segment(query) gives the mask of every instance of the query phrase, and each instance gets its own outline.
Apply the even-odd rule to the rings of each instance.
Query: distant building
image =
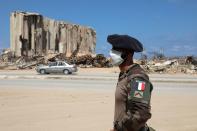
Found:
[[[15,54],[17,56],[26,56],[43,55],[47,55],[47,54],[52,52],[53,53],[57,52],[58,53],[62,53],[69,57],[73,52],[78,52],[77,56],[88,54],[93,55],[91,54],[95,54],[96,38],[96,32],[91,28],[78,25],[74,24],[67,23],[62,21],[55,21],[55,20],[44,17],[41,15],[36,13],[22,12],[17,12],[19,11],[11,13],[10,20],[10,35],[11,49]]]

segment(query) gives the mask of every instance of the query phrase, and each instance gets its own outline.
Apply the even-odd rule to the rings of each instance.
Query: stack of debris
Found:
[[[40,56],[38,55],[29,57],[25,56],[16,57],[13,52],[8,49],[5,49],[0,56],[0,69],[30,69],[35,68],[36,65],[41,64],[48,64],[49,62],[53,62],[59,60],[67,61],[67,62],[71,64],[75,64],[82,68],[91,67],[110,67],[112,66],[110,60],[106,58],[103,54],[99,54],[95,56],[89,55],[75,56],[77,55],[71,55],[71,57],[66,57],[65,54],[59,53],[54,53],[52,52],[45,56]]]
[[[104,67],[112,67],[110,60],[106,58],[103,54],[98,54],[94,57],[90,55],[86,55],[77,57],[75,56],[76,57],[71,57],[66,60],[69,62],[69,63],[79,65],[81,67],[101,67],[99,68]]]
[[[179,73],[196,74],[197,72],[197,60],[195,60],[195,58],[191,56],[189,56],[185,58],[180,58],[165,60],[151,60],[146,62],[142,61],[138,61],[138,63],[140,63],[144,69],[146,71],[150,73]]]
[[[34,67],[35,66],[40,63],[44,63],[44,57],[40,56],[32,56],[31,58],[29,57],[23,57],[25,56],[18,57],[14,56],[14,53],[9,49],[5,49],[0,56],[0,69],[14,69],[12,70],[19,69],[24,69],[28,68],[30,69]]]
[[[52,51],[47,54],[49,55],[44,56],[36,55],[38,56],[33,56],[29,57],[25,56],[16,57],[13,52],[9,49],[4,49],[1,54],[0,57],[0,69],[30,69],[35,68],[36,65],[41,64],[48,64],[49,62],[53,62],[59,60],[67,61],[67,62],[71,64],[75,64],[82,68],[93,67],[100,67],[98,68],[107,67],[112,67],[111,60],[107,58],[102,54],[98,54],[94,56],[90,55],[86,54],[88,55],[77,56],[78,51],[76,50],[70,57],[66,57],[66,55],[62,53],[55,53]],[[150,73],[182,73],[193,74],[197,74],[197,62],[196,58],[192,56],[187,56],[189,57],[175,58],[171,59],[153,60],[140,60],[135,62],[139,63],[142,66],[144,70]]]

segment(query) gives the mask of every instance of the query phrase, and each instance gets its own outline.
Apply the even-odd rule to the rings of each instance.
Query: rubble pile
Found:
[[[69,63],[79,65],[81,67],[100,67],[98,68],[105,67],[112,67],[110,60],[111,59],[107,59],[103,54],[98,54],[94,57],[90,56],[92,55],[87,55],[76,57],[72,57],[68,58],[68,61]]]
[[[92,55],[88,55],[88,54],[80,56],[77,56],[78,51],[77,50],[73,52],[73,54],[69,57],[62,53],[54,53],[53,51],[48,53],[48,55],[43,56],[39,55],[35,55],[30,57],[25,56],[21,56],[19,57],[14,55],[14,54],[10,49],[6,49],[4,50],[3,50],[0,56],[0,69],[10,69],[14,70],[19,69],[31,69],[40,64],[47,64],[50,62],[58,61],[58,60],[67,62],[70,64],[74,64],[82,68],[87,68],[96,67],[100,68],[107,67],[112,67],[111,60],[112,59],[107,58],[102,54]],[[144,60],[136,60],[135,62],[141,65],[144,70],[149,73],[180,73],[193,74],[197,74],[197,59],[192,56],[187,56],[189,57],[180,57],[168,59]]]
[[[25,56],[16,57],[13,52],[9,49],[5,49],[0,56],[0,69],[9,69],[13,70],[18,69],[27,69],[25,68],[31,69],[38,64],[43,63],[44,63],[44,57],[40,56],[25,57]]]
[[[99,54],[94,56],[90,55],[83,55],[81,56],[71,55],[71,57],[66,57],[65,54],[59,53],[54,53],[52,52],[45,56],[38,55],[29,57],[25,56],[16,57],[12,51],[8,49],[4,51],[3,51],[1,55],[0,56],[0,69],[10,69],[14,70],[19,69],[31,69],[40,64],[47,64],[50,62],[59,61],[57,60],[65,61],[71,64],[75,64],[82,68],[93,67],[100,67],[98,68],[105,67],[110,67],[112,66],[109,58],[108,60],[103,54]]]
[[[195,60],[195,58],[191,56],[187,56],[189,57],[183,58],[170,59],[166,60],[167,59],[161,60],[157,60],[143,61],[138,61],[138,63],[140,63],[144,70],[150,73],[180,73],[193,74],[197,74],[197,60]]]

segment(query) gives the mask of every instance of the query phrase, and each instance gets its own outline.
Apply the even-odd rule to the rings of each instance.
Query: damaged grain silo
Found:
[[[70,57],[74,52],[78,55],[76,56],[85,55],[91,55],[95,54],[96,38],[96,32],[91,28],[78,25],[74,24],[67,23],[62,21],[55,21],[55,20],[44,17],[41,15],[36,13],[22,12],[16,11],[18,12],[15,12],[11,13],[10,20],[10,34],[11,50],[14,52],[15,56],[32,56],[39,55],[43,56],[48,54],[49,53],[61,53],[65,55],[66,57]]]

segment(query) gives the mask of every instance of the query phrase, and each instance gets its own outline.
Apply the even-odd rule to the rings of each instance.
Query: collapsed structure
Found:
[[[44,17],[41,15],[36,13],[18,12],[12,12],[10,18],[10,35],[11,49],[4,49],[0,55],[0,69],[30,69],[34,68],[39,64],[46,64],[53,61],[60,60],[66,61],[69,63],[78,65],[80,67],[112,67],[111,63],[111,59],[107,58],[102,54],[95,55],[96,37],[96,33],[92,28],[66,23],[61,21],[57,21]],[[197,58],[192,56],[185,57],[169,58],[161,57],[160,53],[158,58],[153,56],[153,60],[148,60],[146,56],[142,56],[141,60],[137,60],[136,63],[140,64],[144,70],[150,73],[184,73],[197,74]]]
[[[103,54],[95,55],[96,39],[96,32],[92,28],[68,23],[61,21],[57,21],[44,17],[41,15],[36,13],[22,12],[17,11],[12,13],[11,12],[10,21],[10,41],[11,45],[10,49],[6,49],[2,51],[2,54],[0,54],[0,69],[20,69],[33,68],[37,65],[42,64],[47,64],[50,62],[60,60],[67,61],[68,63],[75,64],[82,66],[86,65],[89,67],[110,67],[110,59],[105,58]]]
[[[44,17],[42,15],[35,13],[21,12],[17,11],[12,13],[11,12],[10,21],[10,35],[11,51],[13,51],[16,57],[17,56],[30,56],[41,55],[43,56],[48,54],[49,53],[61,53],[63,54],[67,57],[69,57],[74,53],[79,56],[84,55],[90,55],[95,54],[96,38],[96,32],[91,28],[78,25],[74,24],[67,23],[62,21],[55,21],[55,20]]]

